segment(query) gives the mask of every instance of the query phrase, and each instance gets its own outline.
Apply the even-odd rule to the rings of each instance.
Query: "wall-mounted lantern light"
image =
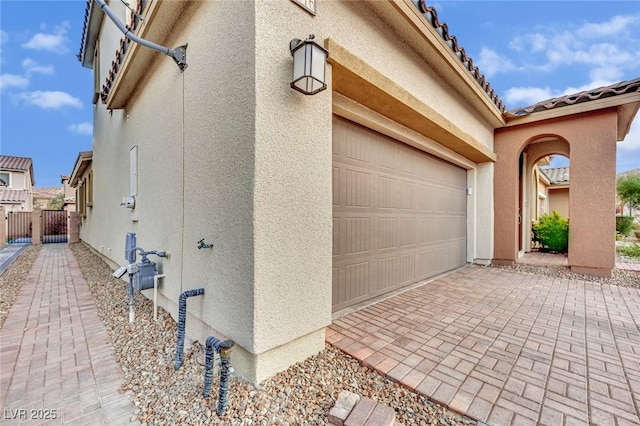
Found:
[[[290,41],[290,48],[293,59],[293,79],[291,83],[292,88],[306,95],[312,95],[326,89],[325,76],[326,61],[328,56],[328,51],[314,41],[314,35],[310,35],[306,40],[294,39]]]

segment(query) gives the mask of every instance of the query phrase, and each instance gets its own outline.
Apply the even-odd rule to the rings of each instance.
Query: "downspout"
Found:
[[[105,2],[104,0],[94,0],[101,8],[103,12],[107,15],[126,37],[132,41],[162,53],[173,58],[182,72],[187,68],[186,57],[186,51],[187,45],[180,46],[174,49],[170,49],[139,37],[134,34],[125,26],[111,9]]]
[[[234,344],[232,340],[221,341],[210,335],[206,341],[206,348],[205,369],[203,397],[209,397],[212,381],[213,371],[214,351],[220,353],[220,373],[219,394],[218,403],[216,411],[219,416],[224,415],[228,402],[229,375],[234,371],[230,364],[230,359]]]
[[[179,298],[178,326],[175,365],[176,370],[180,368],[182,364],[183,358],[184,343],[185,335],[186,309],[186,305],[187,297],[197,296],[205,294],[204,288],[197,289],[193,289],[182,292]]]

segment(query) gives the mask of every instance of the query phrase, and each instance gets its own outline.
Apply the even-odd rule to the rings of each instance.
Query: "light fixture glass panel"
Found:
[[[294,81],[298,79],[304,75],[305,67],[305,55],[304,48],[300,48],[293,52],[293,79]]]

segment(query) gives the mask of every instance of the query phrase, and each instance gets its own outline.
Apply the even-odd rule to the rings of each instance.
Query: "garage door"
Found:
[[[466,170],[388,137],[334,115],[333,130],[333,311],[338,310],[465,265],[466,260]]]

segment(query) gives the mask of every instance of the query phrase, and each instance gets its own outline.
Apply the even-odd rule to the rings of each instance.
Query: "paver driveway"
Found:
[[[0,424],[103,425],[115,425],[128,424],[136,408],[126,394],[119,393],[124,374],[117,362],[105,328],[98,316],[89,288],[72,253],[66,244],[48,244],[43,246],[17,297],[0,332],[0,405],[2,409]]]
[[[488,424],[503,425],[545,424],[554,426],[579,424],[610,425],[640,424],[638,405],[640,398],[640,294],[637,289],[520,273],[502,269],[471,266],[452,274],[336,319],[327,332],[327,341],[385,375],[456,410]]]

